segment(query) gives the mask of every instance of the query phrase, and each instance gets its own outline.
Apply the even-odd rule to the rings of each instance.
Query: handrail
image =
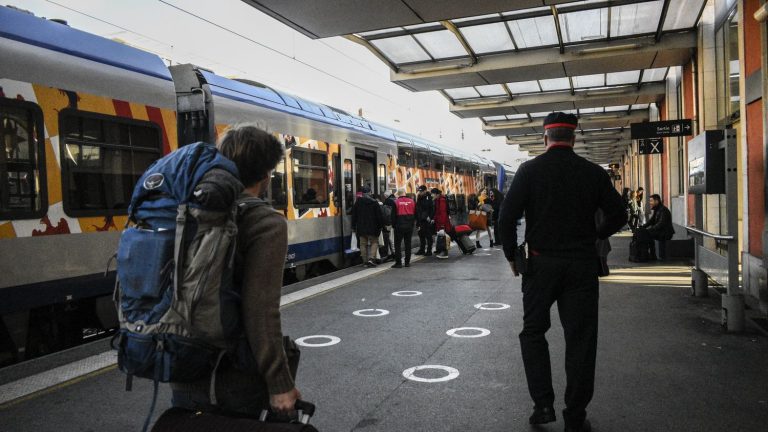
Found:
[[[717,240],[721,240],[726,241],[734,240],[735,238],[734,236],[730,236],[711,233],[697,229],[697,228],[689,226],[685,226],[686,230],[693,233],[697,234]]]

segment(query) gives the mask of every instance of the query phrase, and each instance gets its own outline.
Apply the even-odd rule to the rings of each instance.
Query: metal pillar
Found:
[[[727,243],[728,251],[728,283],[726,295],[722,296],[722,316],[723,324],[729,332],[742,332],[745,326],[744,305],[744,297],[741,292],[740,285],[738,242],[738,210],[739,206],[738,197],[737,147],[735,130],[727,129],[723,143],[725,150],[726,182],[726,198],[728,233],[731,238]]]

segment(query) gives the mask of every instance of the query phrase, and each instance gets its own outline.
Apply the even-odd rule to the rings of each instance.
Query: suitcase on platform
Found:
[[[303,410],[298,411],[298,417],[293,423],[285,422],[270,421],[267,413],[263,413],[260,419],[238,415],[226,415],[221,413],[194,411],[176,407],[166,410],[158,419],[152,428],[152,432],[216,432],[220,431],[229,432],[319,432],[316,428],[308,424],[309,419],[314,412],[314,405],[301,402],[296,404],[298,410],[301,403],[307,411]]]
[[[459,225],[455,227],[455,232],[456,242],[459,248],[463,254],[472,254],[476,249],[476,245],[471,241],[470,235],[473,231],[471,227],[467,225]]]
[[[649,259],[649,254],[648,247],[649,246],[645,245],[634,236],[633,237],[630,243],[629,258],[629,262],[647,262]]]

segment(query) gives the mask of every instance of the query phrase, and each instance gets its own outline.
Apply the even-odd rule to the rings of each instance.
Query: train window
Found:
[[[345,159],[344,162],[343,178],[344,184],[344,190],[346,206],[346,212],[348,215],[352,213],[352,207],[354,203],[353,180],[353,163],[351,159]]]
[[[62,184],[65,213],[72,216],[88,216],[125,214],[135,185],[139,178],[148,167],[162,155],[162,145],[161,130],[155,123],[68,109],[60,112],[60,135],[64,137],[61,143],[62,171]]]
[[[455,171],[460,175],[465,175],[467,172],[467,168],[466,170],[467,163],[463,161],[457,161],[456,166],[457,170]]]
[[[444,168],[446,173],[454,173],[454,169],[455,165],[454,161],[451,157],[447,156],[446,156],[444,160]]]
[[[430,153],[426,150],[417,150],[416,153],[417,167],[421,169],[431,169],[430,157]]]
[[[323,207],[328,206],[328,170],[327,153],[314,150],[302,149],[296,147],[291,150],[292,154],[293,164],[294,207],[300,208]]]
[[[384,194],[386,190],[387,186],[387,177],[386,166],[383,164],[379,164],[378,171],[379,192],[380,194]]]
[[[0,154],[0,219],[15,219],[40,217],[45,214],[47,202],[45,187],[45,177],[43,117],[39,106],[33,103],[8,99],[0,99],[0,130],[2,134],[3,150]]]
[[[287,205],[287,182],[285,164],[285,157],[278,164],[272,174],[270,186],[271,201],[274,208],[279,209],[284,209]]]
[[[432,169],[439,171],[442,171],[444,166],[444,158],[442,154],[438,154],[432,153],[431,156],[431,165]]]
[[[414,167],[414,156],[412,148],[410,146],[400,145],[398,147],[398,159],[397,161],[399,166],[407,167],[411,168]]]

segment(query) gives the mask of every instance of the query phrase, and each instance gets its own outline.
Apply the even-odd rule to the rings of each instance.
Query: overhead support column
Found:
[[[474,65],[458,64],[454,61],[424,63],[400,66],[398,70],[391,70],[390,80],[412,91],[423,91],[491,84],[496,84],[602,73],[629,71],[683,65],[690,59],[697,44],[696,32],[690,31],[667,35],[657,43],[654,36],[591,43],[587,46],[567,46],[561,54],[558,47],[527,50],[479,57]]]
[[[519,113],[534,112],[559,111],[580,108],[594,108],[601,107],[652,103],[656,102],[665,95],[666,87],[664,83],[645,84],[639,91],[633,86],[604,90],[589,90],[579,91],[572,95],[568,92],[521,95],[510,101],[505,100],[497,101],[481,101],[467,102],[460,104],[450,103],[450,112],[462,118],[481,117]]]

